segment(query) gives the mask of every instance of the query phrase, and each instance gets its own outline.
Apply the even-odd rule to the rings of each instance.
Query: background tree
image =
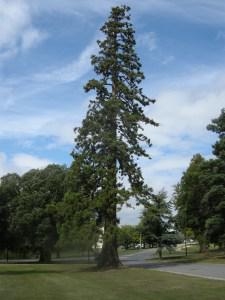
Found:
[[[214,132],[218,134],[219,139],[217,141],[213,146],[213,154],[217,157],[208,161],[204,169],[205,173],[203,178],[205,185],[209,188],[203,198],[203,204],[204,204],[208,214],[208,217],[206,223],[206,230],[205,234],[209,241],[219,245],[221,247],[225,248],[225,109],[222,109],[219,117],[212,120],[212,123],[207,126],[207,129]]]
[[[175,192],[175,201],[178,209],[177,220],[181,227],[188,227],[192,229],[196,238],[200,245],[200,251],[204,251],[208,243],[211,242],[217,244],[221,247],[225,247],[225,110],[223,109],[219,117],[213,120],[212,123],[207,126],[207,129],[217,133],[219,137],[218,141],[213,146],[213,154],[217,157],[206,161],[200,154],[195,155],[191,161],[190,165],[183,175],[179,184]]]
[[[142,132],[142,126],[146,124],[158,125],[144,114],[144,107],[155,102],[144,95],[139,85],[144,78],[140,62],[135,50],[134,30],[130,22],[129,7],[125,6],[113,7],[109,18],[101,29],[105,37],[103,41],[98,41],[99,51],[98,55],[93,55],[91,61],[98,78],[90,80],[85,87],[85,92],[96,91],[96,98],[90,102],[89,109],[81,127],[76,130],[77,135],[75,139],[76,146],[73,152],[75,163],[73,167],[77,169],[77,176],[84,175],[89,171],[92,192],[85,195],[85,201],[83,197],[87,178],[82,182],[78,189],[79,193],[74,196],[74,201],[84,201],[90,203],[90,209],[101,222],[104,228],[103,247],[98,262],[99,267],[110,266],[116,266],[120,265],[117,249],[117,237],[118,227],[117,210],[132,196],[139,202],[147,201],[151,195],[151,191],[144,183],[140,168],[138,167],[136,158],[141,156],[148,157],[146,150],[141,146],[145,143],[150,146],[150,141]],[[131,187],[126,189],[123,185],[124,177],[128,178]]]
[[[163,247],[169,247],[173,242],[169,243],[169,237],[165,235],[169,234],[171,227],[172,216],[170,208],[170,203],[166,201],[167,196],[166,191],[162,190],[153,198],[150,204],[144,209],[143,214],[141,218],[141,222],[147,237],[150,236],[152,241],[155,241],[157,245],[158,251],[160,258],[162,257],[162,253]]]
[[[145,217],[144,216],[145,212],[144,211],[140,221],[138,225],[138,230],[140,235],[141,233],[141,238],[145,249],[146,245],[146,243],[149,247],[153,247],[152,248],[157,246],[157,239],[155,235],[153,233],[149,228],[149,225]]]
[[[63,200],[64,194],[64,180],[66,172],[66,168],[56,165],[50,165],[42,170],[32,170],[26,173],[21,177],[20,192],[13,202],[13,210],[11,218],[11,229],[20,241],[22,247],[35,253],[39,253],[40,257],[40,262],[49,262],[51,258],[51,254],[58,239],[58,235],[59,215],[57,206],[59,202]]]
[[[205,224],[207,217],[207,213],[203,204],[202,200],[206,192],[207,188],[206,184],[202,181],[203,171],[203,166],[205,162],[204,158],[199,154],[193,155],[193,157],[188,168],[184,173],[179,184],[176,188],[174,195],[175,204],[178,211],[176,219],[180,227],[184,232],[187,228],[191,228],[193,230],[195,237],[199,243],[201,252],[204,251],[207,245],[207,241],[205,235]]]
[[[6,255],[8,260],[8,250],[15,250],[17,247],[17,245],[10,229],[10,222],[12,211],[12,200],[16,197],[17,197],[20,191],[20,178],[17,174],[13,173],[15,174],[10,174],[3,176],[0,180],[0,251],[5,251],[5,249],[7,253]]]
[[[136,227],[137,226],[128,225],[124,225],[119,228],[118,240],[118,244],[126,249],[128,249],[132,247],[134,248],[136,244],[138,244],[140,240],[139,235],[139,233]]]

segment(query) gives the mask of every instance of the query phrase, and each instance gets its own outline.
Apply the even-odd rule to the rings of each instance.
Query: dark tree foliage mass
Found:
[[[59,232],[58,227],[62,221],[59,212],[59,203],[63,201],[64,193],[64,181],[66,173],[66,167],[55,165],[50,165],[42,170],[31,170],[20,177],[16,174],[9,174],[1,178],[0,191],[0,218],[1,222],[0,231],[0,250],[8,250],[23,254],[30,253],[39,255],[40,262],[49,262],[51,258],[51,254],[56,243],[59,237]]]
[[[174,234],[173,237],[171,233],[172,227],[172,219],[171,206],[169,202],[167,202],[167,193],[163,190],[158,193],[158,194],[154,196],[151,202],[147,206],[144,210],[141,219],[140,225],[144,240],[149,244],[154,244],[158,247],[158,252],[160,259],[162,256],[162,251],[164,247],[169,248],[173,244]]]
[[[219,139],[217,141],[213,146],[213,153],[216,157],[206,161],[200,154],[195,155],[191,161],[190,165],[183,175],[174,195],[177,208],[178,209],[177,220],[181,228],[191,228],[194,233],[195,237],[199,242],[200,246],[200,251],[206,250],[209,243],[213,243],[225,248],[225,110],[223,109],[219,117],[213,120],[212,123],[207,126],[207,129],[218,134]]]

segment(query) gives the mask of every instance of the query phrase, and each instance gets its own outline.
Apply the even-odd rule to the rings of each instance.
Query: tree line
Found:
[[[39,257],[39,262],[50,262],[53,251],[59,255],[63,248],[71,247],[80,250],[93,251],[103,234],[101,222],[97,222],[84,198],[80,198],[79,189],[74,183],[76,178],[80,182],[81,178],[75,175],[76,170],[73,165],[69,168],[60,165],[52,164],[43,169],[34,169],[27,172],[21,176],[15,173],[6,175],[1,178],[0,189],[0,253],[7,258],[8,253],[18,258]],[[160,191],[154,198],[152,202],[147,205],[143,211],[140,222],[137,226],[126,225],[117,228],[118,238],[118,242],[117,247],[122,246],[126,249],[138,247],[157,247],[161,258],[163,246],[169,248],[177,243],[180,239],[174,230],[172,214],[170,204],[167,200],[167,196],[165,191]],[[73,201],[75,196],[78,201]],[[73,188],[73,193],[71,190],[71,185]]]
[[[0,181],[0,250],[6,257],[8,252],[15,253],[20,257],[35,255],[39,257],[40,262],[50,262],[53,251],[59,254],[62,248],[67,246],[74,246],[78,249],[92,251],[104,233],[101,215],[97,214],[95,206],[100,205],[89,196],[93,185],[90,170],[88,163],[82,175],[76,159],[69,168],[54,164],[50,165],[43,169],[33,169],[20,176],[14,173],[3,176]],[[163,190],[156,194],[152,194],[151,201],[145,201],[139,224],[135,226],[128,225],[116,227],[117,235],[117,247],[122,246],[126,249],[138,247],[157,247],[159,256],[162,257],[163,248],[171,249],[178,243],[191,236],[200,244],[200,251],[205,251],[211,242],[223,249],[225,245],[225,109],[223,109],[219,117],[213,120],[211,124],[207,126],[208,130],[218,133],[218,139],[213,146],[214,158],[206,159],[199,154],[194,155],[189,166],[176,186],[171,200],[168,201],[167,193]]]
[[[212,147],[213,149],[212,154],[215,156],[207,160],[200,154],[194,155],[187,169],[184,173],[179,183],[175,186],[174,195],[174,201],[177,211],[176,224],[185,233],[190,229],[193,231],[195,239],[199,242],[200,247],[200,251],[204,251],[208,249],[210,242],[224,249],[225,247],[225,109],[222,109],[221,113],[218,118],[213,119],[211,123],[207,127],[208,130],[218,134],[218,139]]]
[[[184,238],[183,234],[179,232],[175,225],[175,218],[173,212],[173,206],[171,201],[168,201],[167,193],[163,190],[161,190],[153,197],[152,201],[147,204],[143,210],[140,217],[140,221],[137,226],[127,225],[121,226],[119,229],[119,236],[118,240],[121,247],[122,245],[125,249],[134,248],[147,248],[145,247],[157,248],[157,251],[160,258],[162,258],[162,254],[164,248],[170,252],[173,251],[177,244],[183,242]]]

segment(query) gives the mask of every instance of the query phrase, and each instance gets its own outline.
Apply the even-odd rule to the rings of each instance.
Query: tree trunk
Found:
[[[106,215],[105,218],[105,222],[103,240],[103,245],[102,250],[97,260],[98,262],[98,267],[102,268],[109,267],[118,268],[121,264],[121,263],[119,259],[117,248],[117,226],[116,209],[116,205],[113,205],[110,210],[111,210],[111,213]]]
[[[186,228],[185,230],[185,238],[184,236],[185,240],[184,239],[185,243],[185,256],[189,255],[188,254],[187,243],[187,239]]]
[[[56,248],[56,258],[61,258],[61,253],[59,248]]]
[[[204,237],[200,237],[198,238],[199,246],[199,252],[202,253],[206,252],[208,249],[208,244],[205,238]]]
[[[161,237],[158,244],[158,251],[160,259],[162,258],[162,246]]]
[[[6,261],[8,264],[9,256],[9,252],[7,247],[6,249]]]
[[[50,263],[51,261],[51,251],[47,249],[41,249],[40,252],[39,263]]]

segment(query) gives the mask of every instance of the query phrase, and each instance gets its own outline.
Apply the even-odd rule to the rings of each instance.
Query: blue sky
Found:
[[[73,148],[73,128],[79,125],[86,112],[90,95],[84,93],[83,86],[89,79],[95,76],[90,66],[90,55],[97,52],[96,40],[101,37],[99,29],[106,19],[113,5],[126,4],[131,6],[132,21],[136,31],[137,51],[141,59],[146,78],[143,84],[145,94],[158,100],[155,104],[146,109],[146,113],[160,123],[160,128],[145,128],[145,133],[151,138],[153,145],[150,151],[152,157],[151,161],[141,161],[146,182],[157,191],[163,187],[171,194],[173,185],[177,182],[194,154],[200,152],[206,157],[211,157],[211,146],[216,137],[205,129],[210,120],[219,115],[221,108],[225,107],[225,2],[221,0],[135,0],[120,1],[106,0],[28,0],[0,0],[0,176],[10,172],[24,173],[31,168],[41,168],[52,162],[69,165],[71,161],[70,153]],[[124,208],[120,214],[122,224],[127,223],[137,223],[141,208],[136,209]]]

